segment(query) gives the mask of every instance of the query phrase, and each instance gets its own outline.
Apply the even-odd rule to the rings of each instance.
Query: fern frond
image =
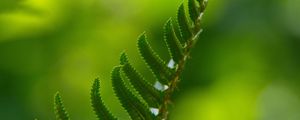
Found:
[[[54,97],[54,108],[56,116],[57,119],[60,120],[70,120],[68,112],[66,111],[64,106],[63,103],[62,99],[59,93],[60,92],[57,92]]]
[[[138,98],[138,97],[133,94],[128,88],[125,84],[121,76],[120,71],[122,66],[118,66],[114,68],[111,75],[112,82],[114,91],[115,91],[116,95],[123,106],[129,114],[132,120],[150,120],[154,118],[154,115],[150,112],[149,107],[144,104]]]
[[[102,100],[100,93],[100,81],[98,77],[96,80],[95,78],[91,91],[91,101],[92,107],[99,120],[116,120],[118,119],[114,116],[112,114],[105,105],[103,101]]]
[[[182,3],[179,8],[177,14],[177,20],[179,27],[182,39],[183,39],[183,41],[187,42],[190,38],[191,40],[192,35],[193,35],[191,30],[190,27],[185,11],[184,6],[184,4]]]
[[[198,8],[195,0],[190,0],[188,1],[189,11],[190,17],[194,23],[195,22],[196,22],[200,13],[199,9]]]
[[[164,27],[164,38],[165,42],[168,47],[169,52],[172,57],[172,58],[178,65],[179,61],[183,58],[183,50],[182,46],[175,33],[172,23],[172,19],[170,18],[166,23]]]
[[[124,50],[121,54],[120,59],[120,64],[123,65],[127,63],[129,63],[128,57],[125,51]]]
[[[172,75],[172,73],[170,69],[169,69],[165,63],[154,51],[151,47],[147,40],[146,35],[145,33],[144,33],[140,35],[138,39],[138,47],[140,54],[151,70],[156,78],[157,78],[160,83],[167,85],[169,84],[169,81]]]
[[[162,101],[162,97],[161,95],[162,93],[153,87],[150,83],[146,81],[138,71],[130,64],[127,56],[125,52],[123,52],[120,57],[121,65],[123,65],[122,69],[125,74],[129,80],[130,82],[139,93],[142,97],[148,104],[150,107],[154,107],[158,108]]]
[[[207,4],[207,0],[197,0],[199,3],[200,8],[200,12],[203,13],[205,11]]]
[[[164,40],[168,48],[171,58],[169,64],[167,65],[152,48],[148,42],[145,33],[141,34],[138,38],[137,46],[141,56],[159,83],[164,84],[159,86],[163,86],[164,90],[160,91],[156,89],[147,81],[143,77],[130,63],[125,52],[121,54],[120,61],[121,65],[114,68],[111,74],[112,86],[115,93],[122,106],[128,113],[132,120],[167,120],[169,113],[169,106],[173,94],[178,86],[183,71],[186,63],[190,55],[191,50],[197,41],[202,30],[201,26],[201,17],[207,6],[207,0],[188,0],[188,9],[189,17],[187,16],[183,2],[179,7],[177,13],[178,30],[172,25],[172,19],[169,19],[164,26]],[[117,120],[105,105],[101,98],[100,89],[100,80],[95,78],[91,91],[91,103],[94,111],[98,118],[102,120]],[[57,91],[54,100],[54,108],[57,119],[62,120],[70,120],[69,116],[63,104],[61,97]],[[175,31],[180,31],[180,40],[178,39]],[[129,85],[122,77],[122,75],[127,76]],[[135,90],[139,93],[135,93],[131,90]],[[184,47],[180,41],[184,42]],[[174,67],[174,62],[176,62],[176,67]]]

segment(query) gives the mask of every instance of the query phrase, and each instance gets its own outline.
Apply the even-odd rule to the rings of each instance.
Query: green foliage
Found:
[[[149,67],[152,71],[155,76],[158,80],[160,82],[164,84],[168,84],[170,79],[172,75],[171,71],[167,66],[167,65],[154,51],[151,47],[147,40],[146,34],[144,33],[140,35],[138,39],[138,47],[140,54]]]
[[[192,21],[196,22],[200,13],[198,8],[197,5],[196,1],[194,0],[190,0],[188,1],[189,11],[190,17]]]
[[[58,91],[55,95],[54,100],[54,108],[56,116],[57,119],[60,120],[70,120],[68,113],[65,109],[65,107],[64,107],[62,99]]]
[[[153,114],[150,112],[149,107],[139,100],[137,96],[136,96],[128,89],[123,80],[121,76],[120,71],[122,66],[118,66],[114,68],[111,74],[112,84],[113,84],[113,88],[118,98],[122,105],[130,115],[131,119],[136,120],[150,120],[154,118]]]
[[[169,19],[165,25],[164,30],[165,30],[164,33],[164,39],[169,49],[169,52],[172,57],[172,58],[176,63],[180,63],[179,62],[183,57],[183,50],[182,46],[175,33],[174,30],[172,23],[172,19]]]
[[[149,83],[144,79],[140,73],[136,71],[134,67],[129,63],[128,58],[125,52],[123,53],[122,54],[120,58],[121,64],[122,65],[123,65],[122,69],[125,74],[131,83],[134,87],[148,104],[150,107],[154,107],[158,108],[160,103],[162,102],[161,92],[156,89]]]
[[[191,40],[192,34],[188,20],[186,16],[186,14],[184,8],[184,4],[182,3],[179,8],[177,14],[177,19],[179,26],[180,31],[182,39],[185,41],[183,42],[187,42],[190,38]]]
[[[198,1],[200,6],[199,5],[200,9],[200,13],[203,13],[205,11],[207,4],[207,0],[206,1],[204,0],[196,0]]]
[[[91,90],[91,101],[93,109],[95,112],[95,113],[100,120],[116,120],[118,119],[111,114],[111,113],[104,104],[104,102],[102,100],[99,89],[100,89],[100,81],[97,77],[97,79],[95,79]]]
[[[168,119],[168,106],[171,100],[172,94],[178,83],[188,57],[191,49],[198,39],[201,30],[200,25],[201,15],[207,3],[202,0],[188,0],[190,19],[187,18],[183,4],[180,5],[177,14],[177,20],[179,27],[180,34],[177,35],[173,26],[171,17],[164,26],[164,40],[168,48],[171,59],[169,64],[167,64],[158,56],[149,44],[145,33],[142,33],[138,38],[137,47],[142,58],[152,72],[158,83],[160,83],[164,86],[168,86],[168,89],[160,89],[156,88],[146,80],[144,78],[130,63],[126,53],[122,52],[120,59],[120,65],[115,67],[112,71],[111,76],[113,89],[123,108],[129,113],[131,120],[139,120]],[[100,120],[116,120],[117,118],[112,115],[102,100],[99,89],[100,89],[100,83],[99,79],[96,79],[91,90],[91,101],[93,109]],[[55,108],[58,119],[66,120],[69,119],[68,115],[64,108],[59,94],[57,92],[55,99]],[[182,44],[176,36],[180,36],[184,43]],[[152,112],[151,109],[159,109],[158,113]],[[132,93],[134,88],[137,92],[136,94]],[[128,84],[125,80],[130,80]],[[192,24],[188,22],[192,20]],[[172,60],[176,63],[172,64]],[[133,89],[128,86],[133,86]],[[122,78],[126,76],[127,79]],[[138,94],[141,98],[137,97]]]

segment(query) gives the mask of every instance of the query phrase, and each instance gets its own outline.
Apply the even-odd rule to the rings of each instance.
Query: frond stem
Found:
[[[175,72],[170,81],[169,87],[165,92],[162,105],[161,106],[159,109],[159,113],[158,116],[159,120],[168,120],[169,111],[168,110],[168,106],[170,105],[171,101],[171,96],[172,96],[175,89],[177,89],[177,86],[180,80],[180,77],[184,69],[185,65],[187,61],[190,57],[191,50],[194,46],[197,41],[198,41],[199,37],[202,32],[201,25],[200,27],[201,19],[202,15],[199,15],[198,19],[192,28],[193,32],[193,36],[188,40],[187,41],[186,45],[184,48],[184,52],[183,56],[180,60],[177,66],[177,68]],[[203,14],[204,11],[203,11],[199,14]]]

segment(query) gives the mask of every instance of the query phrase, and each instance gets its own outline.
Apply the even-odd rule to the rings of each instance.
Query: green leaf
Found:
[[[97,79],[95,79],[91,90],[91,101],[93,109],[99,120],[117,120],[117,118],[112,115],[112,114],[107,108],[104,104],[104,102],[102,100],[100,93],[100,81],[97,77]]]
[[[120,64],[123,65],[127,63],[129,63],[128,57],[126,53],[125,52],[124,50],[121,54],[120,59]]]
[[[144,104],[138,98],[138,97],[133,94],[128,88],[125,84],[124,81],[121,76],[120,71],[122,66],[118,66],[113,69],[111,77],[112,81],[113,88],[118,98],[122,105],[126,110],[129,114],[132,120],[151,120],[155,117],[153,115],[148,108],[150,108]]]
[[[169,79],[171,78],[172,74],[171,70],[169,69],[165,63],[153,50],[149,44],[147,40],[146,35],[144,32],[143,34],[139,36],[138,41],[138,47],[140,54],[151,70],[156,78],[157,78],[160,83],[168,85],[169,83]]]
[[[169,19],[165,25],[164,28],[164,39],[166,44],[167,44],[169,51],[170,55],[171,55],[173,60],[178,64],[179,62],[183,57],[183,49],[180,42],[176,36],[172,23],[172,19]]]
[[[190,17],[194,23],[196,22],[200,13],[196,3],[195,0],[190,0],[188,1],[189,11]]]
[[[197,0],[197,1],[199,4],[200,5],[204,3],[204,0]]]
[[[201,0],[196,0],[199,2],[200,10],[201,13],[204,12],[204,11],[206,8],[207,1]]]
[[[192,33],[190,29],[190,28],[187,17],[186,16],[185,10],[184,8],[184,4],[182,3],[179,8],[177,14],[177,20],[179,27],[182,39],[184,39],[182,40],[186,42],[190,39],[191,39],[193,34]]]
[[[64,107],[62,99],[58,91],[55,95],[54,100],[54,108],[56,116],[57,119],[60,120],[70,120],[68,113],[65,109],[65,107]]]
[[[188,8],[189,18],[185,9],[183,3],[179,6],[177,13],[177,21],[179,26],[173,26],[171,19],[167,21],[164,27],[164,40],[167,45],[171,58],[171,59],[168,65],[157,55],[148,42],[145,33],[144,33],[139,36],[137,44],[139,52],[145,62],[153,74],[160,84],[156,85],[167,91],[160,91],[156,89],[147,81],[143,77],[130,63],[126,54],[124,52],[121,56],[120,61],[121,65],[114,68],[111,74],[112,84],[114,92],[118,98],[123,108],[129,113],[131,120],[167,120],[169,111],[170,98],[174,93],[177,87],[181,73],[186,63],[186,59],[182,60],[183,57],[188,56],[196,42],[202,30],[201,21],[201,17],[207,5],[207,0],[188,0]],[[95,78],[91,91],[91,103],[94,111],[98,118],[104,120],[116,120],[117,118],[113,116],[102,100],[100,92],[100,80]],[[70,120],[69,116],[64,106],[60,95],[56,92],[54,100],[54,108],[57,119],[62,120]],[[178,40],[176,32],[180,31],[180,40]],[[175,62],[178,64],[175,70],[173,65]],[[127,77],[129,81],[124,81],[123,76]],[[180,41],[184,43],[188,43],[183,47]],[[180,28],[178,30],[174,28]]]
[[[158,108],[162,101],[162,99],[161,92],[154,88],[150,83],[146,81],[138,71],[136,71],[134,67],[130,64],[127,56],[125,52],[124,51],[121,55],[120,60],[122,65],[123,65],[122,69],[125,74],[129,80],[130,82],[139,93],[142,97],[148,104],[149,106]]]

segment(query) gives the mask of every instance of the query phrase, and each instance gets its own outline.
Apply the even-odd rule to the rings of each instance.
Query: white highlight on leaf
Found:
[[[172,59],[171,59],[168,64],[167,66],[172,69],[175,68],[175,61]]]
[[[154,108],[150,107],[150,109],[151,113],[153,113],[156,117],[159,113],[159,109],[158,108]]]
[[[169,88],[167,85],[164,85],[157,81],[156,81],[154,85],[154,86],[157,90],[164,91]]]
[[[170,86],[164,85],[164,90],[167,90],[169,87]]]
[[[160,82],[156,81],[154,85],[155,88],[161,91],[163,91],[164,87],[163,86]]]

